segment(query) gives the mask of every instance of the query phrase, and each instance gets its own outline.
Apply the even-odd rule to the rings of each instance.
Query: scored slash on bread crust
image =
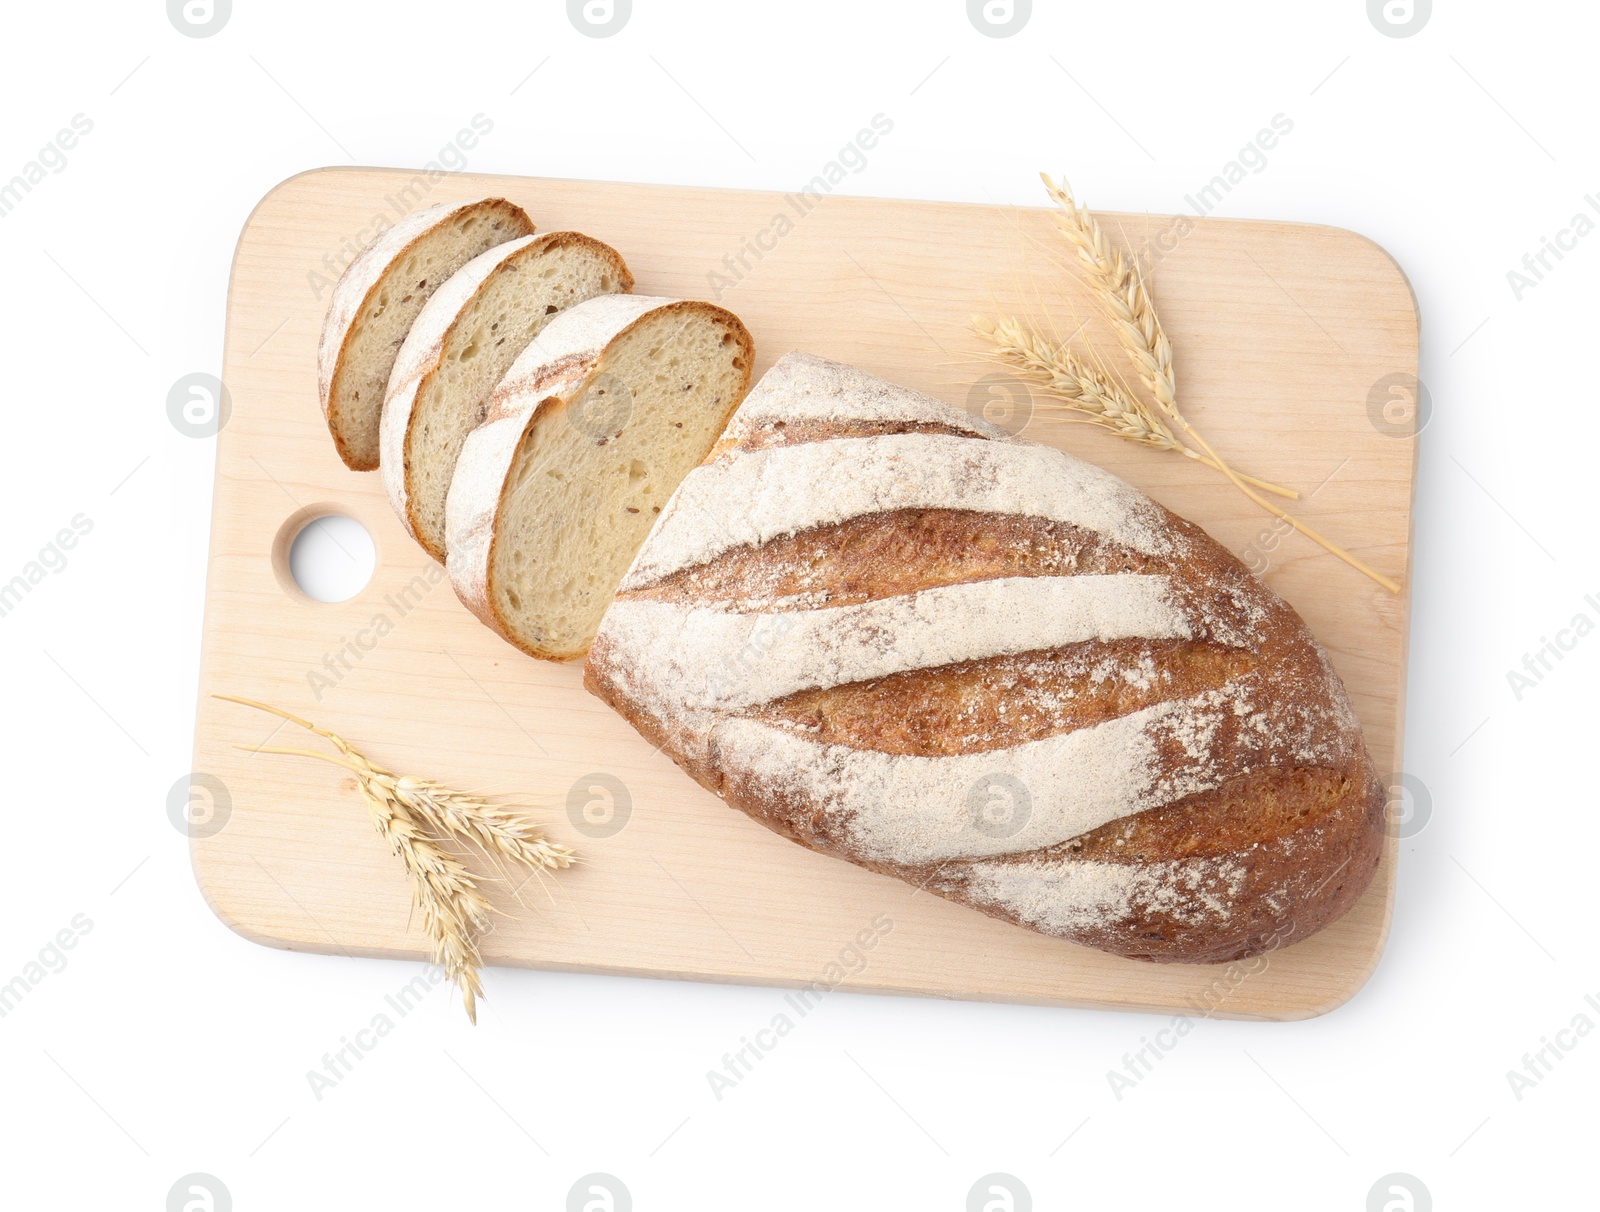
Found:
[[[447,568],[457,594],[473,613],[517,647],[538,658],[564,660],[581,656],[644,536],[684,474],[704,459],[749,387],[754,359],[752,338],[735,315],[713,304],[630,295],[602,295],[560,313],[518,358],[493,395],[485,421],[464,442],[447,499]]]
[[[1384,795],[1338,676],[1295,612],[1206,534],[1100,469],[997,430],[950,406],[811,355],[788,354],[752,392],[706,463],[684,478],[622,583],[590,650],[585,684],[708,788],[781,835],[1022,926],[1131,958],[1222,963],[1303,939],[1347,911],[1371,879],[1382,848]]]
[[[491,394],[518,357],[556,314],[595,295],[632,292],[633,278],[617,251],[581,233],[564,231],[511,240],[480,254],[444,283],[423,306],[396,358],[387,389],[380,427],[381,472],[389,499],[409,533],[441,564],[447,557],[445,505],[454,467],[467,434],[484,419]]]
[[[347,266],[333,290],[318,350],[318,382],[321,405],[340,458],[352,470],[374,470],[379,464],[379,420],[391,368],[412,323],[432,293],[467,262],[493,246],[533,233],[534,225],[523,210],[505,199],[494,198],[437,204],[406,216],[367,245]]]

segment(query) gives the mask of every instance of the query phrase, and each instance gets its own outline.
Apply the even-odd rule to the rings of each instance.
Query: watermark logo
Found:
[[[1272,926],[1269,933],[1250,943],[1257,953],[1247,959],[1240,959],[1213,975],[1214,969],[1206,971],[1206,986],[1183,998],[1200,1020],[1207,1019],[1249,982],[1272,967],[1272,953],[1291,944],[1298,929],[1293,918],[1279,918]],[[1134,1076],[1135,1085],[1151,1070],[1143,1046],[1150,1042],[1139,1035],[1139,1051],[1123,1059],[1123,1068]],[[1184,1036],[1194,1029],[1195,1020],[1186,1015],[1180,1015],[1170,1023],[1175,1035]],[[1162,1033],[1158,1031],[1151,1054],[1159,1061],[1164,1056]],[[1122,1100],[1116,1081],[1109,1084]],[[1108,1082],[1113,1075],[1110,1070],[1105,1074]]]
[[[217,1177],[201,1172],[195,1172],[181,1177],[173,1184],[167,1196],[166,1205],[167,1212],[231,1212],[232,1204],[231,1194],[225,1184]]]
[[[231,794],[221,779],[206,772],[193,772],[180,778],[172,785],[167,797],[167,811],[169,819],[177,831],[193,838],[207,839],[221,832],[231,816]]]
[[[8,181],[0,181],[0,219],[7,217],[32,191],[46,180],[48,175],[57,175],[65,171],[69,164],[69,155],[94,128],[94,121],[80,111],[71,118],[69,127],[63,127]]]
[[[1506,278],[1515,300],[1519,303],[1524,300],[1528,292],[1543,283],[1568,254],[1577,250],[1580,242],[1597,230],[1596,219],[1581,210],[1574,213],[1568,225],[1558,229],[1554,236],[1542,236],[1538,248],[1525,253],[1520,266],[1507,271]],[[1600,198],[1594,193],[1585,194],[1583,201],[1593,212],[1600,213]]]
[[[631,1195],[625,1184],[616,1176],[602,1172],[595,1172],[579,1178],[570,1189],[565,1204],[567,1212],[631,1212],[632,1204]]]
[[[182,377],[173,384],[167,396],[167,415],[176,432],[192,438],[207,438],[215,436],[226,424],[231,415],[231,398],[223,382],[215,376],[200,371]]]
[[[1194,230],[1195,225],[1193,219],[1184,213],[1172,217],[1153,231],[1140,233],[1134,251],[1134,257],[1148,277],[1162,260],[1177,249],[1184,238]]]
[[[80,540],[92,531],[95,522],[85,514],[80,513],[71,518],[70,527],[62,527],[53,539],[39,549],[35,557],[24,564],[21,570],[8,581],[0,581],[0,618],[6,617],[50,575],[64,571],[69,562],[67,553],[74,549]]]
[[[1281,112],[1272,116],[1269,125],[1261,128],[1252,139],[1240,148],[1235,157],[1223,165],[1210,181],[1183,198],[1199,217],[1209,214],[1240,184],[1252,175],[1259,175],[1271,165],[1271,153],[1295,128],[1294,119]],[[1172,244],[1185,233],[1185,229],[1167,237]]]
[[[1367,1212],[1431,1212],[1432,1205],[1431,1193],[1418,1177],[1402,1172],[1396,1172],[1378,1179],[1369,1191],[1366,1203]]]
[[[1527,1093],[1553,1074],[1556,1068],[1596,1027],[1596,1017],[1591,1017],[1591,1011],[1600,1017],[1600,996],[1592,993],[1585,995],[1585,1008],[1572,1016],[1567,1025],[1554,1031],[1551,1035],[1542,1035],[1539,1048],[1522,1054],[1522,1070],[1508,1070],[1506,1074],[1509,1088],[1516,1101],[1522,1101]]]
[[[1419,778],[1409,773],[1402,773],[1388,781],[1385,814],[1386,826],[1391,833],[1402,839],[1414,838],[1428,825],[1432,812],[1432,800],[1430,788]]]
[[[1253,540],[1239,553],[1239,558],[1256,577],[1264,577],[1271,567],[1271,554],[1277,550],[1283,539],[1293,532],[1293,527],[1281,519],[1274,519],[1273,523],[1263,528]]]
[[[968,1193],[966,1203],[967,1212],[1031,1212],[1032,1205],[1031,1193],[1025,1184],[1016,1176],[1002,1172],[996,1172],[981,1177],[973,1184]]]
[[[868,126],[861,127],[810,180],[797,191],[784,195],[783,208],[777,210],[762,228],[741,238],[737,247],[724,254],[720,262],[707,271],[707,285],[714,301],[721,302],[726,293],[750,277],[764,261],[833,190],[850,175],[863,173],[870,164],[870,154],[894,129],[894,121],[882,112],[873,115]]]
[[[308,668],[304,676],[316,702],[321,702],[327,692],[333,690],[409,616],[434,588],[445,581],[446,575],[441,565],[430,561],[427,568],[397,589],[385,594],[382,599],[383,609],[375,612],[366,625],[352,634],[341,634],[338,646],[324,653],[321,665]],[[334,600],[348,600],[365,587],[366,580],[359,585]],[[338,583],[348,589],[353,577]],[[323,593],[328,587],[318,584],[318,591]],[[302,530],[302,535],[311,530],[313,523]],[[366,550],[371,550],[369,536]],[[342,571],[354,569],[347,565]]]
[[[167,0],[167,12],[170,22],[179,33],[191,38],[206,38],[220,32],[231,16],[231,0]]]
[[[1405,372],[1393,372],[1378,379],[1368,391],[1367,408],[1370,423],[1376,431],[1388,437],[1411,438],[1419,435],[1431,419],[1432,405],[1430,393],[1416,375]]]
[[[866,972],[871,953],[895,928],[894,920],[885,914],[878,914],[846,943],[824,967],[818,977],[784,995],[785,1009],[772,1016],[767,1024],[748,1035],[741,1035],[739,1046],[722,1054],[722,1069],[708,1069],[706,1075],[709,1091],[718,1103],[726,1094],[751,1076],[759,1064],[777,1049],[778,1045],[835,990],[849,978]]]
[[[578,32],[592,38],[606,38],[620,32],[627,24],[631,16],[631,0],[568,0],[567,9],[570,22]]]
[[[991,424],[1016,437],[1025,430],[1033,415],[1032,393],[1027,383],[1011,375],[996,372],[983,375],[971,385],[967,398],[967,410],[974,418]]]
[[[567,813],[569,821],[578,832],[591,839],[602,840],[615,836],[623,829],[631,818],[632,806],[631,794],[622,780],[609,773],[597,772],[583,776],[572,785],[567,798]]]
[[[1031,0],[967,0],[967,13],[970,22],[979,33],[992,38],[1006,38],[1020,32],[1030,20],[1032,7]]]
[[[972,827],[983,836],[999,839],[1013,836],[1025,827],[1031,817],[1031,794],[1021,780],[1008,773],[1001,772],[983,776],[973,783],[967,794],[967,805]]]
[[[1152,1035],[1140,1035],[1140,1049],[1123,1054],[1123,1070],[1107,1069],[1106,1074],[1108,1086],[1117,1102],[1122,1101],[1127,1092],[1135,1088],[1155,1070],[1156,1065],[1168,1057],[1195,1027],[1195,1021],[1186,1015],[1177,1015],[1172,1018],[1167,1026],[1154,1031]],[[1243,982],[1246,976],[1239,976],[1239,983]]]
[[[618,437],[631,419],[633,411],[633,394],[627,383],[613,374],[602,372],[593,377],[567,408],[567,418],[576,429],[602,445]]]
[[[1530,652],[1525,652],[1521,667],[1507,670],[1506,677],[1516,702],[1521,702],[1528,692],[1540,685],[1596,628],[1596,619],[1600,617],[1600,593],[1585,594],[1582,609],[1575,613],[1566,625],[1555,630],[1554,638],[1541,634],[1539,646]]]
[[[384,999],[387,1010],[375,1012],[363,1027],[341,1037],[338,1046],[323,1054],[321,1070],[308,1069],[305,1075],[315,1102],[321,1102],[327,1094],[354,1074],[359,1064],[378,1047],[379,1043],[396,1029],[398,1023],[415,1010],[431,992],[447,984],[448,978],[444,969],[436,964],[430,964]]]
[[[1368,0],[1367,9],[1369,20],[1378,32],[1392,38],[1406,38],[1420,32],[1427,23],[1431,15],[1431,0]]]
[[[1270,969],[1273,953],[1294,940],[1298,928],[1293,918],[1279,920],[1268,934],[1249,941],[1257,952],[1244,960],[1231,962],[1222,972],[1210,977],[1207,986],[1188,995],[1184,999],[1196,1014],[1175,1014],[1166,1026],[1139,1037],[1140,1048],[1123,1053],[1122,1070],[1108,1069],[1105,1074],[1109,1089],[1118,1103],[1153,1074],[1160,1063],[1172,1055],[1189,1034],[1252,979]]]
[[[93,931],[94,923],[86,914],[80,912],[72,918],[68,925],[61,928],[8,980],[0,976],[0,1018],[4,1018],[16,1009],[29,993],[49,976],[61,972],[68,966],[69,958],[66,953],[76,948],[82,937]]]
[[[719,664],[707,672],[704,687],[704,695],[708,701],[721,702],[738,693],[738,689],[746,680],[749,673],[777,648],[784,638],[796,625],[796,612],[780,612],[759,617],[748,638],[736,651],[724,653]]]
[[[442,183],[469,166],[469,153],[496,128],[493,119],[480,111],[418,171],[407,181],[383,196],[384,209],[374,211],[366,223],[341,240],[337,248],[324,253],[320,261],[307,271],[307,285],[318,302],[333,289],[346,267],[372,241],[395,225],[397,221],[424,207],[435,189]]]

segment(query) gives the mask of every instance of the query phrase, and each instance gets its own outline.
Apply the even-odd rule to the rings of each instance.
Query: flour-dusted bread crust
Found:
[[[380,469],[388,497],[408,532],[441,564],[447,557],[445,507],[453,471],[467,434],[484,420],[491,394],[522,352],[555,315],[596,295],[631,292],[634,281],[621,256],[612,248],[579,232],[563,231],[519,238],[492,248],[467,263],[429,298],[409,330],[391,371],[380,426]]]
[[[413,213],[380,234],[350,262],[333,290],[318,349],[319,397],[338,454],[351,470],[374,470],[379,464],[379,425],[382,406],[394,360],[416,316],[436,289],[468,262],[491,247],[534,232],[534,225],[523,210],[502,198],[438,204]]]
[[[735,315],[711,304],[632,295],[606,295],[590,299],[557,316],[520,356],[495,391],[484,423],[467,435],[447,499],[447,569],[460,599],[483,621],[530,656],[570,660],[586,651],[602,614],[647,533],[683,476],[704,459],[749,388],[754,358],[752,338]]]
[[[791,353],[758,383],[708,460],[684,478],[622,583],[590,650],[585,683],[708,788],[783,836],[1043,933],[1137,959],[1222,963],[1300,940],[1346,912],[1369,882],[1380,856],[1385,796],[1340,681],[1296,613],[1211,538],[1107,473],[1055,450],[1013,438],[952,407],[823,359]]]

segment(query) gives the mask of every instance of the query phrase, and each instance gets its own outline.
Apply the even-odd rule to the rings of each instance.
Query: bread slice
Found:
[[[379,464],[379,424],[384,397],[396,355],[419,312],[436,289],[472,259],[493,246],[533,233],[535,227],[523,210],[502,198],[438,204],[411,214],[383,232],[353,259],[334,288],[318,349],[319,396],[339,456],[351,470],[374,470]]]
[[[1333,664],[1293,610],[1213,539],[1109,474],[1054,449],[1017,439],[953,406],[822,359],[793,353],[779,360],[744,402],[710,460],[684,478],[626,576],[589,652],[585,684],[711,791],[779,834],[1012,923],[1131,959],[1226,962],[1300,941],[1345,913],[1368,885],[1383,851],[1385,794]]]
[[[447,501],[448,571],[459,597],[476,615],[515,646],[536,657],[565,661],[583,654],[624,572],[680,479],[705,457],[750,386],[754,343],[738,317],[715,305],[642,296],[610,295],[590,299],[557,316],[517,360],[494,394],[486,420],[464,442]]]
[[[398,354],[389,382],[380,427],[381,474],[390,500],[408,531],[438,562],[446,561],[445,504],[454,468],[466,435],[483,420],[491,394],[517,358],[557,313],[596,295],[631,292],[634,279],[617,251],[577,232],[558,232],[515,239],[479,255],[443,284],[422,308]]]

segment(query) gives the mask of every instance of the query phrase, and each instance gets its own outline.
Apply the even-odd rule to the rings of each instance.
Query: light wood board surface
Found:
[[[403,870],[374,832],[352,781],[325,763],[237,751],[274,733],[274,720],[210,697],[216,691],[267,700],[335,730],[389,768],[476,789],[522,790],[548,803],[549,834],[582,850],[587,861],[499,922],[484,946],[486,963],[776,985],[833,984],[845,989],[1076,1006],[1108,1006],[1285,1020],[1319,1014],[1347,1000],[1372,973],[1386,938],[1393,899],[1396,841],[1358,907],[1323,933],[1254,961],[1223,967],[1139,964],[1037,935],[781,840],[703,790],[582,689],[580,668],[531,661],[474,621],[392,515],[376,474],[350,473],[336,458],[317,404],[315,351],[331,279],[380,224],[434,201],[500,194],[526,207],[541,231],[578,228],[620,249],[644,293],[716,300],[738,312],[756,337],[759,373],[790,348],[832,357],[962,405],[981,406],[986,365],[968,319],[973,312],[1048,313],[1067,334],[1089,313],[1088,295],[1058,268],[1046,210],[823,197],[806,206],[779,194],[473,175],[426,179],[393,170],[327,169],[289,179],[260,202],[240,237],[229,295],[224,373],[232,411],[220,433],[194,767],[225,787],[221,829],[192,841],[193,864],[208,903],[241,935],[274,946],[359,956],[425,957]],[[1380,247],[1345,230],[1277,223],[1101,216],[1114,237],[1151,252],[1151,288],[1169,334],[1186,414],[1239,469],[1300,489],[1297,513],[1389,576],[1408,580],[1416,440],[1373,420],[1373,388],[1416,371],[1418,323],[1406,278]],[[1041,400],[1013,415],[1030,436],[1100,463],[1211,532],[1299,609],[1346,681],[1380,772],[1400,769],[1408,605],[1273,520],[1206,467],[1068,422]],[[367,588],[342,604],[315,603],[287,575],[287,544],[305,521],[332,512],[357,518],[375,538],[378,566]],[[605,784],[623,787],[611,837],[586,837],[577,823],[605,815]],[[1091,325],[1084,335],[1116,367],[1115,346]],[[990,418],[1006,420],[1004,385],[990,394]],[[853,944],[878,918],[878,942],[867,952]]]

